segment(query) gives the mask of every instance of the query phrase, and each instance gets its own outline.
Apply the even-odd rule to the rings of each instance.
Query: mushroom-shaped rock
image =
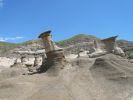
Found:
[[[63,49],[58,47],[51,39],[51,31],[48,31],[41,33],[39,37],[40,38],[44,41],[43,42],[47,58],[43,60],[46,60],[45,63],[43,63],[39,70],[41,72],[47,71],[49,68],[52,69],[58,69],[63,68],[65,60],[64,51]]]

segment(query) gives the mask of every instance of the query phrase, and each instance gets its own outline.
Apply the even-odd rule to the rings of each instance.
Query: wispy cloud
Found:
[[[3,0],[0,0],[0,8],[4,7],[3,6]]]
[[[0,37],[0,41],[4,42],[12,40],[16,40],[23,39],[23,37],[19,37],[21,36],[17,37]]]

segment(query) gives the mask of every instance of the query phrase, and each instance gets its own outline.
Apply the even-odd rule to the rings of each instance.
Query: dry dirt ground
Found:
[[[121,58],[121,57],[110,54],[103,56],[95,59],[85,58],[67,59],[70,61],[69,62],[64,69],[62,69],[55,74],[54,70],[50,72],[51,71],[49,71],[45,73],[30,75],[21,75],[23,71],[20,69],[11,68],[5,70],[0,73],[0,100],[133,100],[133,64],[129,63],[126,59]]]

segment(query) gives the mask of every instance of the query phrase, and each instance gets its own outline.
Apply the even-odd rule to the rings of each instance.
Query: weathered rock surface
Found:
[[[13,64],[15,60],[15,58],[2,57],[0,57],[0,73],[1,71],[2,70],[8,68],[12,65],[13,65]]]
[[[96,38],[89,37],[89,38],[85,36],[81,37],[75,38],[70,41],[66,41],[64,45],[59,45],[62,46],[67,52],[71,52],[66,57],[66,63],[64,63],[58,62],[60,58],[59,53],[53,53],[54,56],[50,57],[49,55],[49,60],[46,65],[52,67],[44,73],[38,73],[31,75],[21,75],[27,73],[27,69],[20,67],[7,68],[11,65],[14,61],[11,62],[4,58],[4,60],[2,59],[0,63],[0,67],[2,70],[0,73],[0,100],[132,100],[133,98],[133,64],[129,62],[129,60],[122,58],[122,57],[111,54],[101,55],[101,53],[99,58],[99,56],[95,56],[95,58],[84,57],[86,53],[81,54],[82,57],[77,58],[78,56],[76,52],[82,48],[87,51],[89,51],[94,48],[93,47],[93,42]],[[28,44],[26,47],[24,46],[16,49],[21,50],[37,51],[37,50],[39,46],[40,49],[41,45],[36,45],[39,43],[34,43]],[[32,65],[34,65],[34,60],[30,61],[32,60],[27,59],[25,63],[28,64],[32,62]],[[11,56],[10,53],[5,55],[7,56]],[[50,43],[54,44],[51,40]],[[48,51],[51,50],[50,48]],[[52,49],[53,51],[53,46]],[[38,60],[37,63],[38,65]]]
[[[51,76],[50,77],[48,73],[29,75],[19,75],[12,77],[7,78],[1,81],[0,82],[0,99],[5,100],[132,100],[133,96],[133,68],[133,64],[129,63],[128,60],[122,58],[118,56],[116,56],[112,54],[109,54],[95,59],[85,58],[81,58],[71,59],[64,69],[60,70],[56,76]]]
[[[51,31],[47,31],[42,33],[39,35],[39,38],[41,38],[43,42],[46,54],[46,59],[45,59],[43,59],[43,61],[46,60],[46,61],[44,64],[43,62],[42,64],[40,68],[37,70],[40,72],[46,72],[48,69],[49,73],[51,69],[52,70],[51,72],[53,73],[57,71],[58,69],[62,69],[65,64],[65,59],[64,50],[56,45],[52,40],[51,38],[52,34],[51,36]]]
[[[80,35],[77,35],[69,39],[58,42],[56,42],[59,47],[61,47],[65,49],[65,54],[69,54],[71,53],[76,54],[79,52],[77,52],[78,50],[83,48],[84,50],[91,51],[93,48],[93,41],[95,40],[99,40],[99,39],[93,36],[91,36],[83,34],[78,34]],[[9,47],[14,47],[12,46],[5,45],[0,45],[0,49],[6,53],[0,52],[0,55],[8,57],[19,56],[13,53],[15,51],[27,50],[25,51],[29,50],[27,51],[35,51],[39,49],[43,49],[43,48],[42,44],[43,45],[41,40],[31,40],[29,41],[28,41],[24,43],[22,44],[24,45],[20,45],[13,48],[11,48]],[[118,47],[119,47],[123,49],[125,53],[126,52],[132,52],[133,50],[133,42],[128,41],[124,40],[119,40],[117,41]],[[6,48],[8,48],[10,49],[6,50]]]

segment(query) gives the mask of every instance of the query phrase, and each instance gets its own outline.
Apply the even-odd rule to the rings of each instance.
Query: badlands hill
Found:
[[[49,68],[46,72],[40,73],[24,74],[27,73],[27,68],[22,68],[21,66],[15,67],[9,67],[9,62],[11,62],[14,58],[10,59],[11,61],[6,60],[6,62],[3,57],[0,63],[6,65],[5,69],[0,64],[0,68],[3,68],[0,72],[0,100],[133,100],[133,64],[125,57],[118,56],[111,53],[103,55],[93,58],[89,58],[89,56],[85,56],[77,57],[76,51],[77,51],[81,48],[88,50],[92,45],[93,40],[97,39],[98,40],[96,37],[83,35],[77,35],[77,36],[67,40],[58,42],[57,43],[59,46],[64,48],[66,53],[67,51],[71,52],[66,55],[66,61],[64,67],[60,68],[60,64],[54,63],[56,64]],[[13,53],[14,50],[30,50],[34,51],[35,50],[42,49],[41,41],[39,40],[33,40],[35,41],[30,41],[25,44],[20,44],[16,46],[16,45],[12,47],[14,49],[8,50],[6,51],[5,56],[11,56],[10,53]],[[124,41],[118,41],[118,45],[123,46],[123,50],[130,52],[132,52],[132,49],[129,49],[129,47],[132,47],[132,42]],[[76,57],[72,57],[73,53],[75,53]],[[127,45],[126,43],[130,44],[126,50]]]
[[[81,48],[83,48],[87,50],[90,50],[91,46],[92,48],[93,40],[98,40],[100,39],[96,37],[91,35],[81,34],[79,34],[77,35],[65,40],[63,40],[56,42],[57,45],[64,48],[67,53],[71,52],[72,53],[77,53],[77,51]],[[9,55],[13,53],[13,51],[18,50],[31,50],[35,51],[36,50],[41,49],[43,48],[41,40],[31,40],[21,43],[14,43],[0,42],[0,55],[3,56],[11,56]],[[130,55],[132,53],[133,49],[133,42],[125,40],[117,40],[117,42],[118,46],[122,48],[127,54],[128,55]]]

